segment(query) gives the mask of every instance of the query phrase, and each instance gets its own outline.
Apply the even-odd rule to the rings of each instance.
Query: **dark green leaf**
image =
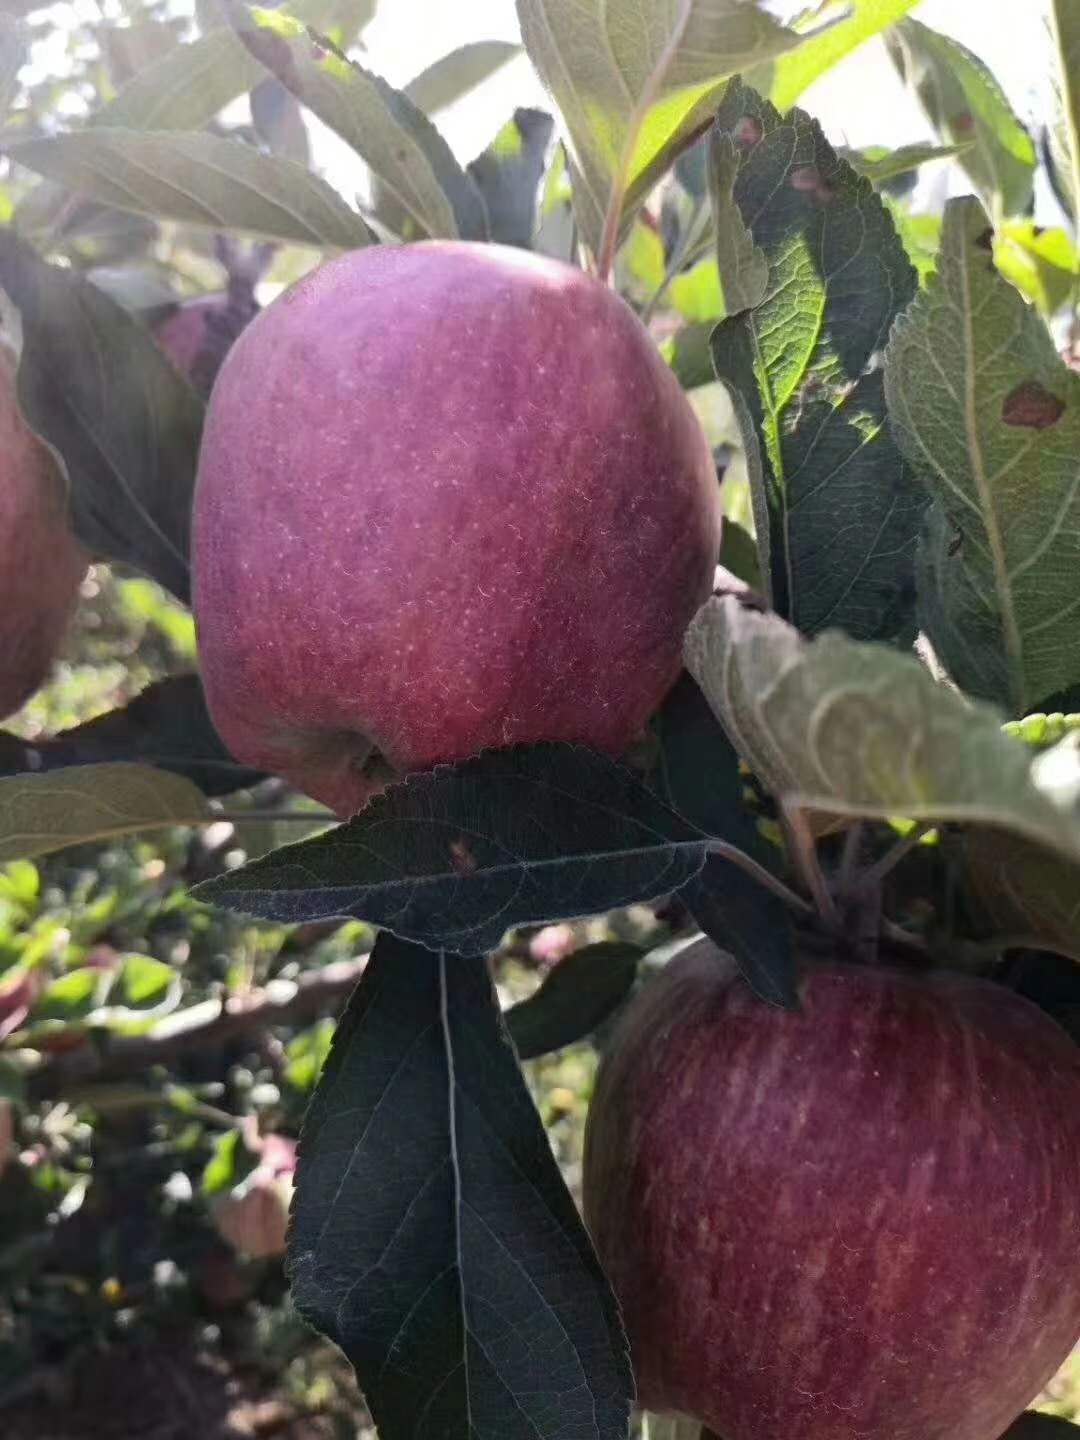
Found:
[[[347,58],[332,42],[281,11],[249,10],[234,1],[228,8],[232,22],[245,47],[303,104],[357,152],[416,225],[420,236],[483,239],[487,237],[487,221],[482,199],[433,124],[409,98]]]
[[[913,570],[919,518],[927,498],[893,441],[886,423],[881,369],[874,362],[897,315],[915,294],[916,278],[883,204],[870,185],[836,157],[817,124],[797,109],[784,119],[755,93],[734,82],[718,113],[712,144],[713,194],[723,269],[728,234],[752,221],[754,250],[765,259],[767,285],[756,281],[748,288],[765,296],[756,307],[728,317],[712,334],[715,369],[731,393],[746,447],[766,592],[777,611],[809,635],[838,626],[857,638],[885,640],[913,635]],[[741,240],[745,275],[753,275],[753,261]]]
[[[902,77],[912,86],[936,131],[948,144],[970,144],[957,159],[994,210],[1010,215],[1022,214],[1031,202],[1037,155],[1031,137],[1015,115],[997,81],[980,59],[960,43],[910,18],[899,24],[887,38],[888,49]]]
[[[1046,698],[1080,680],[1080,485],[1080,379],[1061,361],[1042,318],[995,269],[987,215],[973,197],[949,203],[938,272],[893,333],[886,357],[886,388],[892,431],[936,501],[919,554],[919,617],[942,664],[963,689],[1022,715],[1038,708]]]
[[[1076,1440],[1075,1433],[1078,1426],[1063,1418],[1029,1410],[1019,1418],[1006,1432],[1002,1440]]]
[[[74,527],[90,551],[136,566],[186,601],[189,589],[188,556],[189,519],[203,415],[201,402],[160,352],[147,330],[100,290],[73,271],[47,265],[10,231],[0,231],[0,284],[22,315],[23,347],[18,379],[20,402],[30,424],[60,455],[68,473]]]
[[[226,750],[211,721],[199,677],[192,675],[169,678],[151,685],[125,707],[58,734],[55,738],[30,742],[0,731],[0,775],[53,771],[70,767],[114,761],[139,761],[188,778],[207,796],[224,795],[253,784],[262,778],[261,773],[238,764]]]
[[[637,946],[610,940],[583,947],[557,964],[534,995],[509,1009],[505,1015],[507,1027],[521,1059],[528,1060],[585,1039],[606,1020],[628,995],[634,983],[642,953]]]
[[[800,37],[754,5],[732,0],[645,6],[634,0],[517,0],[517,11],[526,50],[565,118],[577,158],[574,170],[574,203],[583,240],[598,255],[604,222],[614,191],[619,190],[621,234],[648,192],[708,119],[727,78],[752,64],[768,60],[800,43]]]
[[[453,104],[523,52],[519,45],[497,40],[489,40],[467,44],[439,58],[406,85],[403,93],[421,110],[429,115]]]
[[[683,327],[668,341],[662,347],[662,351],[683,388],[689,390],[715,381],[710,341],[713,326],[706,324],[691,324]]]
[[[468,165],[468,172],[484,201],[488,215],[490,240],[529,249],[533,244],[539,189],[544,173],[546,155],[555,124],[550,116],[538,110],[518,109],[484,152]]]
[[[756,591],[760,591],[762,584],[758,551],[754,536],[737,522],[725,517],[719,561],[722,567]]]
[[[411,776],[372,801],[349,823],[308,841],[286,847],[197,888],[200,898],[268,919],[290,922],[348,916],[363,919],[423,944],[474,954],[493,948],[511,926],[599,912],[676,890],[702,868],[706,837],[654,797],[631,772],[605,757],[564,744],[488,752],[459,766]]]
[[[791,917],[783,901],[740,868],[719,857],[710,857],[701,873],[679,891],[697,924],[710,939],[733,957],[747,984],[762,1001],[790,1010],[798,1007],[796,962]]]
[[[617,1308],[553,1156],[506,1036],[483,961],[421,950],[383,934],[343,1018],[302,1132],[288,1265],[298,1310],[342,1348],[353,1364],[382,1440],[482,1440],[564,1440],[568,1434],[619,1440],[627,1435],[633,1384]]]
[[[213,229],[243,231],[269,239],[317,247],[351,249],[366,245],[373,237],[363,221],[326,182],[300,165],[261,153],[249,145],[207,134],[164,131],[151,133],[100,126],[59,136],[7,141],[5,148],[11,159],[86,196],[121,210]]]

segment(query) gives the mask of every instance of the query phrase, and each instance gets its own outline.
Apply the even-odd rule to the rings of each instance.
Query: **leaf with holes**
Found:
[[[600,255],[606,218],[615,195],[620,235],[649,191],[689,141],[707,123],[726,79],[751,65],[765,62],[801,43],[802,37],[743,0],[670,0],[645,6],[630,0],[516,0],[521,32],[530,58],[562,111],[574,150],[574,203],[582,236],[594,255]]]
[[[937,133],[949,144],[970,143],[958,160],[995,212],[1011,215],[1024,214],[1031,200],[1036,162],[1035,144],[1011,108],[998,82],[980,59],[960,43],[909,18],[901,22],[887,37],[888,50],[902,78],[912,87]]]
[[[971,702],[935,680],[914,655],[852,640],[835,631],[808,642],[776,615],[759,613],[729,596],[709,601],[691,624],[685,650],[687,664],[739,753],[771,793],[819,817],[854,816],[886,820],[893,817],[995,828],[1031,840],[1075,862],[1080,859],[1080,759],[1055,749],[1034,758],[1026,745],[1001,731],[1001,715],[991,706]]]
[[[708,838],[653,796],[629,770],[598,754],[563,744],[486,752],[463,764],[409,777],[369,803],[355,818],[323,835],[282,849],[197,887],[198,897],[243,912],[288,923],[345,916],[363,919],[423,944],[475,955],[495,947],[512,926],[600,912],[676,890],[701,869]]]
[[[10,230],[0,230],[0,284],[21,314],[23,345],[18,380],[20,404],[31,426],[59,453],[69,477],[73,525],[89,551],[138,567],[185,601],[189,591],[188,553],[190,512],[203,416],[202,403],[164,357],[147,330],[102,291],[72,270],[48,265]]]
[[[104,841],[160,828],[200,824],[212,818],[202,794],[184,778],[137,764],[100,764],[54,773],[0,778],[0,862],[50,853],[72,845]]]
[[[101,126],[57,136],[5,141],[3,150],[12,160],[86,197],[121,210],[221,231],[236,230],[274,240],[322,248],[353,249],[369,243],[373,237],[361,217],[321,178],[293,162],[265,155],[244,143],[207,134],[172,131],[145,132]]]
[[[637,946],[615,941],[604,941],[585,946],[559,962],[532,996],[510,1008],[504,1015],[508,1030],[521,1060],[528,1060],[583,1040],[604,1023],[628,996],[636,978],[642,952]]]
[[[1043,320],[993,266],[993,235],[979,202],[969,197],[949,203],[937,275],[895,329],[887,351],[886,391],[893,432],[937,503],[920,547],[919,616],[940,660],[961,687],[1020,716],[1038,708],[1044,699],[1080,681],[1080,390],[1080,379],[1060,360]]]
[[[624,1440],[634,1385],[616,1304],[561,1176],[507,1038],[484,961],[422,950],[383,934],[341,1022],[303,1127],[287,1264],[299,1312],[340,1346],[353,1364],[382,1440],[448,1436],[469,1440],[557,1440],[580,1434],[595,1440]]]
[[[119,761],[135,761],[187,777],[207,796],[219,796],[247,787],[264,777],[259,772],[238,764],[225,748],[210,718],[201,684],[197,675],[171,677],[152,684],[125,706],[46,739],[30,742],[0,730],[0,775],[49,772],[81,766]]]
[[[775,609],[807,634],[838,626],[858,638],[886,640],[913,634],[915,546],[925,495],[888,432],[878,354],[897,315],[915,294],[916,278],[881,199],[830,147],[817,123],[798,109],[785,118],[749,88],[735,82],[724,96],[711,139],[712,191],[722,270],[730,263],[732,230],[752,229],[753,254],[762,257],[760,277],[748,259],[744,308],[718,325],[712,336],[713,365],[735,403],[751,476],[757,535],[767,593]]]
[[[330,41],[281,11],[247,8],[234,0],[226,6],[232,23],[244,46],[305,106],[358,153],[414,223],[419,236],[481,240],[488,237],[487,217],[480,195],[429,118],[406,96],[352,61]]]

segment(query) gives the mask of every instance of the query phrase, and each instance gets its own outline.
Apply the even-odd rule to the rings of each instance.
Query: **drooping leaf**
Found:
[[[467,171],[482,197],[488,215],[489,237],[492,241],[528,249],[532,248],[540,186],[544,175],[545,161],[554,128],[552,117],[539,110],[520,108],[500,131],[487,149],[467,166]]]
[[[185,601],[189,593],[188,544],[190,512],[203,415],[202,403],[163,356],[144,326],[98,288],[71,270],[48,265],[10,231],[0,231],[0,283],[22,316],[23,347],[18,379],[20,403],[30,424],[62,458],[69,478],[72,515],[75,530],[89,551],[136,566]]]
[[[292,922],[352,915],[431,947],[452,946],[460,953],[481,953],[496,946],[511,926],[599,912],[675,890],[694,875],[704,863],[706,836],[655,798],[629,770],[597,754],[562,744],[488,752],[459,766],[411,776],[372,801],[347,824],[312,839],[286,847],[197,887],[200,898],[264,918]]]
[[[845,159],[878,190],[891,181],[908,174],[925,164],[938,160],[954,158],[967,150],[971,142],[963,144],[941,145],[922,143],[908,144],[895,149],[880,146],[842,152]]]
[[[652,186],[711,115],[725,79],[749,66],[769,60],[800,43],[802,38],[757,7],[738,0],[681,0],[676,4],[642,6],[637,0],[516,0],[522,35],[530,58],[563,114],[574,147],[574,204],[584,241],[595,256],[600,254],[604,224],[613,193],[619,192],[620,234]]]
[[[0,778],[0,862],[45,854],[73,845],[101,841],[159,828],[199,824],[210,818],[204,797],[191,783],[181,777],[138,764],[102,764],[52,773]]]
[[[534,995],[510,1008],[505,1014],[508,1031],[521,1060],[531,1059],[585,1039],[607,1019],[628,995],[634,983],[642,953],[638,947],[623,942],[603,941],[582,948],[558,963]]]
[[[901,22],[887,37],[887,46],[900,75],[912,87],[936,132],[950,144],[971,142],[957,159],[996,214],[1021,215],[1031,202],[1036,159],[1034,142],[1011,108],[997,81],[980,59],[960,43],[910,18]]]
[[[91,124],[142,130],[200,130],[236,98],[258,85],[266,72],[226,23],[218,23],[189,44],[176,46],[156,62],[141,68],[110,102],[94,114]],[[301,21],[327,29],[337,24],[338,11],[347,9],[336,0],[291,0],[288,11]],[[341,43],[347,43],[365,21],[364,10],[374,8],[346,0],[353,22]]]
[[[416,107],[430,115],[455,103],[522,53],[520,45],[498,40],[485,40],[464,45],[439,58],[406,85],[403,92]]]
[[[483,961],[428,952],[383,934],[345,1013],[303,1127],[288,1262],[295,1300],[301,1313],[340,1346],[353,1364],[382,1440],[451,1436],[467,1440],[560,1440],[578,1434],[594,1440],[624,1440],[634,1386],[617,1307],[551,1152],[509,1044]]]
[[[1061,228],[1044,228],[1029,220],[1008,220],[1000,227],[995,235],[994,257],[998,270],[1028,297],[1046,317],[1051,317],[1071,301],[1080,283],[1080,255],[1066,231]]]
[[[125,211],[220,230],[237,230],[280,241],[323,248],[356,249],[372,241],[366,224],[323,179],[296,163],[262,154],[249,145],[207,134],[172,131],[146,132],[101,126],[57,136],[5,141],[5,153],[20,164],[83,195]]]
[[[1052,150],[1065,208],[1074,221],[1080,216],[1080,14],[1073,0],[1049,0],[1049,23],[1054,45],[1057,73],[1055,77],[1059,112],[1050,131]]]
[[[227,6],[231,21],[244,45],[289,91],[363,158],[372,172],[414,222],[420,236],[482,240],[487,237],[487,218],[479,192],[433,124],[412,100],[346,57],[331,41],[282,11],[249,9],[234,1]]]
[[[50,772],[76,766],[134,760],[188,778],[207,796],[219,796],[247,787],[263,777],[258,772],[238,764],[225,748],[212,723],[198,676],[189,675],[169,678],[150,685],[128,705],[45,740],[30,742],[0,731],[0,776]]]
[[[729,596],[709,601],[689,627],[685,659],[737,750],[772,793],[820,816],[905,817],[910,820],[986,826],[1022,836],[1074,861],[1080,858],[1080,819],[1073,792],[1080,793],[1080,760],[1050,750],[1034,764],[1029,748],[1002,732],[1000,713],[988,705],[972,702],[936,681],[914,655],[856,642],[834,630],[809,643],[777,616],[753,611]],[[1035,766],[1052,755],[1055,761],[1042,771]]]
[[[782,112],[791,107],[807,88],[855,50],[902,19],[914,8],[918,0],[848,0],[843,8],[846,16],[837,23],[823,28],[821,33],[775,62],[764,75],[751,74],[747,80],[757,88],[765,90],[773,104]]]
[[[17,93],[19,72],[26,58],[27,48],[25,28],[15,16],[0,12],[0,125],[6,121],[8,111]]]
[[[765,588],[775,609],[808,634],[839,626],[858,638],[887,640],[913,633],[915,551],[919,520],[927,499],[888,431],[878,356],[894,319],[915,293],[916,279],[886,209],[867,181],[838,159],[816,122],[797,109],[784,119],[754,92],[734,82],[719,109],[712,141],[713,194],[724,275],[724,238],[733,226],[752,227],[755,253],[764,256],[767,283],[752,286],[760,300],[717,326],[712,338],[714,367],[732,395],[746,450]]]
[[[949,203],[937,275],[895,328],[886,357],[886,391],[892,430],[937,502],[920,548],[919,616],[941,662],[963,689],[1022,715],[1080,679],[1080,593],[1076,584],[1080,555],[1080,380],[1059,358],[1043,320],[995,270],[987,215],[972,197]]]

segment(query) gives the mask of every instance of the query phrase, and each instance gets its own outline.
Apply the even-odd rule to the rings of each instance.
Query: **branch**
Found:
[[[27,1079],[30,1098],[51,1098],[87,1081],[119,1080],[171,1062],[192,1049],[216,1045],[270,1026],[294,1024],[312,1019],[352,993],[366,965],[366,957],[336,962],[300,976],[296,981],[272,980],[266,987],[222,1000],[212,1000],[187,1008],[159,1022],[149,1034],[129,1036],[104,1031],[77,1049],[49,1056]]]

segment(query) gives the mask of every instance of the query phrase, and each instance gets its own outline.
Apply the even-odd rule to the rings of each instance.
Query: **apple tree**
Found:
[[[46,125],[18,82],[30,31],[0,12],[3,359],[0,365],[0,697],[9,715],[45,676],[90,556],[140,572],[195,609],[201,673],[160,682],[114,713],[33,744],[2,737],[0,857],[29,857],[102,837],[263,814],[270,793],[299,835],[201,883],[198,899],[279,925],[361,919],[380,935],[343,1014],[304,1125],[288,1243],[297,1307],[348,1355],[384,1439],[626,1437],[636,1396],[677,1433],[735,1440],[1047,1440],[1057,1422],[1024,1410],[1080,1336],[1080,403],[1076,318],[1080,295],[1080,13],[1053,0],[1054,104],[1033,136],[976,55],[909,15],[915,0],[859,0],[785,21],[752,0],[516,0],[523,45],[559,116],[522,108],[463,166],[430,117],[513,51],[465,46],[399,91],[370,68],[356,37],[374,7],[306,0],[268,11],[225,0],[177,28],[78,123]],[[936,138],[898,149],[839,149],[798,101],[837,62],[880,35]],[[577,951],[522,1005],[501,1012],[487,958],[510,929],[635,905],[664,910],[674,937],[662,953],[609,942]],[[592,1034],[605,1052],[586,1144],[584,1221],[552,1154],[518,1061]],[[369,183],[358,201],[331,187],[313,162],[305,115],[350,146]],[[912,178],[927,163],[952,165],[970,190],[935,218],[911,209]],[[176,234],[197,237],[203,294],[169,262]],[[1052,230],[1030,218],[1040,166],[1064,215]]]

